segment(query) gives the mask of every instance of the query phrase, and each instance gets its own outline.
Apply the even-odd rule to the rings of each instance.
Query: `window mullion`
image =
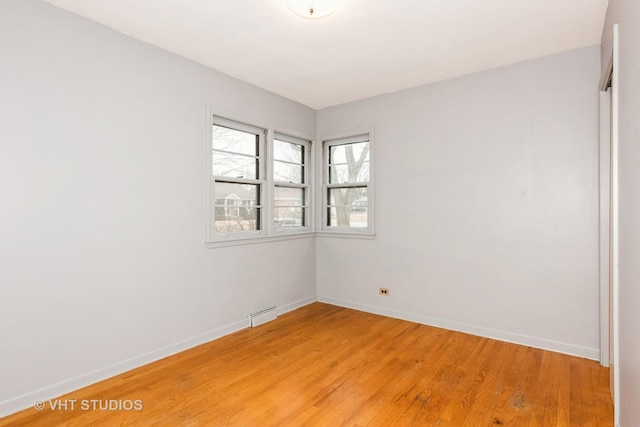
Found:
[[[303,167],[307,165],[305,163],[289,161],[285,160],[277,159],[273,159],[273,162],[285,163],[286,164],[298,166],[299,166]]]
[[[260,156],[258,155],[252,155],[239,152],[232,151],[220,149],[212,148],[212,151],[222,153],[234,155],[244,157],[260,160]]]
[[[313,183],[310,179],[311,163],[314,158],[310,153],[312,145],[311,141],[276,133],[273,129],[260,128],[210,114],[208,123],[210,132],[208,144],[208,212],[207,241],[218,240],[234,240],[257,237],[252,235],[273,235],[277,233],[306,232],[311,228]],[[284,181],[276,181],[275,174]],[[277,152],[279,159],[274,159]]]
[[[272,173],[270,159],[272,155],[272,131],[264,129],[258,136],[259,144],[259,153],[260,157],[259,164],[261,175],[259,176],[261,183],[261,205],[264,207],[260,209],[261,223],[262,227],[261,228],[262,234],[271,234],[271,218],[270,207],[272,204],[272,186],[270,185]]]

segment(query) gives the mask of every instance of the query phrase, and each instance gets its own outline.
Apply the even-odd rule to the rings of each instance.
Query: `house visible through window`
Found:
[[[215,117],[212,126],[212,159],[211,168],[213,184],[212,189],[212,196],[215,214],[213,220],[213,229],[217,235],[226,235],[233,233],[257,232],[262,230],[262,203],[264,179],[263,174],[264,130],[228,120]]]
[[[276,133],[273,145],[273,179],[274,183],[273,202],[273,225],[276,230],[282,231],[298,229],[309,226],[309,185],[308,172],[309,142],[296,138]]]
[[[208,211],[208,231],[207,242],[240,240],[277,235],[301,233],[312,231],[310,166],[311,144],[309,140],[238,122],[212,115],[209,166],[210,173]]]
[[[373,213],[372,146],[370,133],[323,141],[323,173],[318,175],[318,193],[314,193],[311,169],[312,142],[308,139],[238,122],[212,115],[209,158],[208,235],[208,243],[307,233],[314,230],[314,216],[322,226],[319,231],[373,236]],[[317,194],[322,203],[314,212],[312,201]]]

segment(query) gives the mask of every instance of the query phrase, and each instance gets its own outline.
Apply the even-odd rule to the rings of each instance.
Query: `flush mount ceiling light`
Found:
[[[333,13],[338,7],[339,0],[287,0],[288,6],[293,12],[302,17],[309,19],[319,19],[327,16]]]

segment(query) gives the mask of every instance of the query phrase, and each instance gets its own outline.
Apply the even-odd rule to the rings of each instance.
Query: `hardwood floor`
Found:
[[[189,426],[504,426],[613,426],[612,404],[608,388],[608,370],[593,361],[318,303],[314,303],[257,328],[244,330],[77,391],[51,402],[76,400],[74,410],[52,410],[48,401],[44,410],[29,409],[0,420],[0,426],[77,426],[100,425]],[[142,401],[142,410],[102,410],[90,400],[111,400],[130,407],[136,399]]]

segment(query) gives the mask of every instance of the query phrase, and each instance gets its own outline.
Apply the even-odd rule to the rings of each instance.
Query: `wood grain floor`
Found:
[[[379,316],[319,303],[314,303],[255,329],[247,329],[77,391],[56,400],[76,400],[74,410],[51,410],[48,401],[45,410],[29,409],[0,420],[0,426],[77,426],[100,425],[189,426],[508,426],[613,426],[612,404],[608,389],[608,370],[593,361]],[[91,400],[142,401],[142,410],[93,410]],[[82,402],[88,403],[89,411],[80,407]]]

